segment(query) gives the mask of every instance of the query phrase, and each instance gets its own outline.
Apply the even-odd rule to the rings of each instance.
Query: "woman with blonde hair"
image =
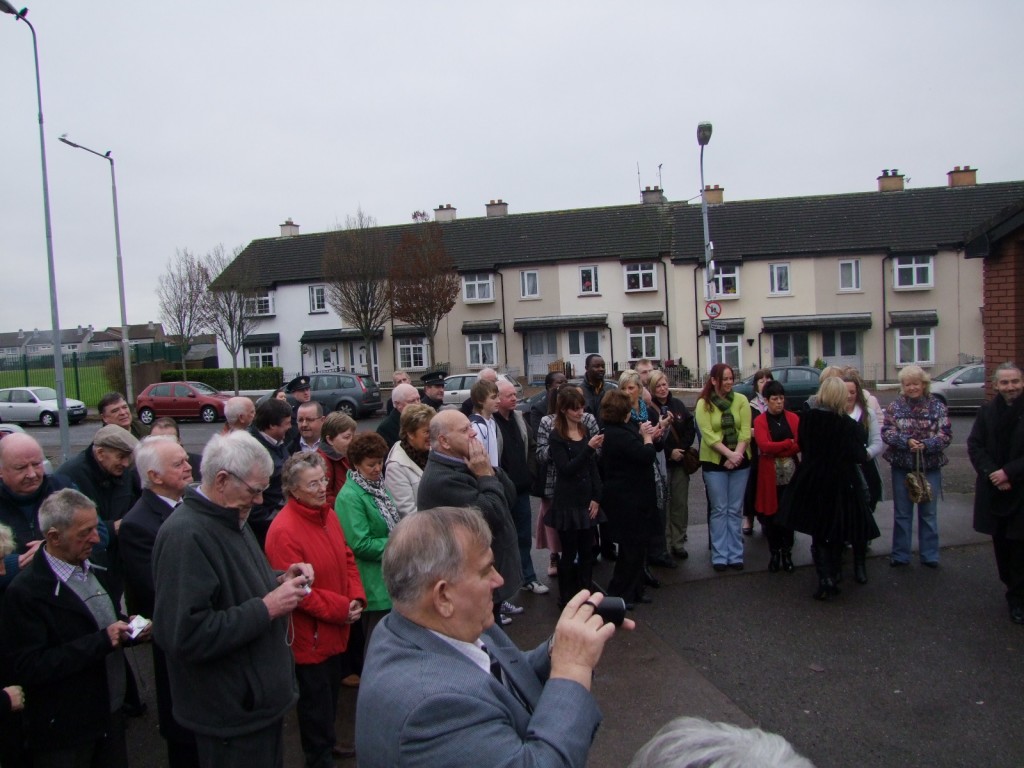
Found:
[[[391,494],[400,515],[404,517],[417,511],[417,492],[430,449],[429,430],[430,423],[436,411],[426,404],[416,403],[405,406],[400,418],[399,441],[392,446],[385,464],[384,485]]]

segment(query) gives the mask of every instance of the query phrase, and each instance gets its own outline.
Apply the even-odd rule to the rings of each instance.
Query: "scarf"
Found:
[[[630,415],[631,421],[637,424],[640,424],[649,420],[649,416],[646,402],[641,398],[639,401],[639,409],[631,409]]]
[[[403,438],[400,443],[407,456],[421,469],[425,469],[430,450],[419,450],[415,449]]]
[[[365,492],[373,498],[379,512],[387,525],[389,533],[401,519],[397,509],[391,497],[385,488],[382,479],[372,482],[367,480],[357,470],[349,470],[347,476],[349,481],[353,481]]]
[[[718,408],[721,413],[721,425],[723,441],[730,450],[734,450],[738,443],[738,432],[736,429],[735,418],[730,409],[733,399],[734,392],[729,392],[725,397],[719,396],[716,392],[712,391],[710,398],[712,403]]]

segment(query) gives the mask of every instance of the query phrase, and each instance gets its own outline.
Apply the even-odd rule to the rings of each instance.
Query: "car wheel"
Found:
[[[340,401],[337,405],[335,410],[340,413],[347,415],[353,418],[359,418],[356,410],[352,404],[346,401]]]
[[[214,423],[217,419],[217,412],[215,408],[209,405],[203,407],[200,412],[200,417],[204,423]]]
[[[151,425],[155,418],[155,413],[151,408],[145,407],[139,410],[139,418],[142,423],[146,425]]]
[[[49,412],[43,412],[40,417],[40,422],[42,426],[46,427],[50,427],[56,424],[57,420],[54,414]]]

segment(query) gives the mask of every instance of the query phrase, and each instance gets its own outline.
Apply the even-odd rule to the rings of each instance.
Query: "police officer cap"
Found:
[[[286,393],[294,393],[300,391],[305,390],[310,388],[309,376],[298,376],[289,382],[286,386]]]
[[[421,383],[425,386],[434,385],[443,385],[445,376],[444,372],[439,370],[424,373],[420,378]]]

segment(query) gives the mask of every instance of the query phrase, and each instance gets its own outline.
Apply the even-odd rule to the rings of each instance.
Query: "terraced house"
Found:
[[[287,374],[343,369],[387,378],[396,367],[418,372],[444,361],[454,370],[495,366],[537,382],[555,360],[568,363],[581,373],[586,355],[600,352],[611,367],[623,369],[642,356],[695,373],[706,369],[709,355],[700,204],[668,201],[660,188],[647,188],[639,204],[511,215],[506,201],[490,201],[483,217],[461,218],[450,204],[433,211],[462,282],[458,301],[441,325],[432,350],[421,329],[390,322],[378,329],[368,348],[359,330],[344,327],[327,302],[321,259],[330,233],[302,234],[290,219],[277,237],[254,240],[219,279],[245,273],[261,287],[252,312],[262,320],[246,341],[246,366],[281,365]],[[977,170],[964,166],[949,171],[947,187],[909,189],[897,170],[881,172],[877,192],[726,202],[722,188],[708,187],[709,221],[716,262],[715,286],[725,330],[717,333],[719,356],[746,372],[761,366],[823,362],[856,365],[871,379],[892,379],[901,365],[915,363],[938,372],[968,357],[980,356],[984,347],[982,265],[964,254],[966,235],[1024,199],[1024,181],[977,184]],[[421,223],[378,228],[389,248]]]

